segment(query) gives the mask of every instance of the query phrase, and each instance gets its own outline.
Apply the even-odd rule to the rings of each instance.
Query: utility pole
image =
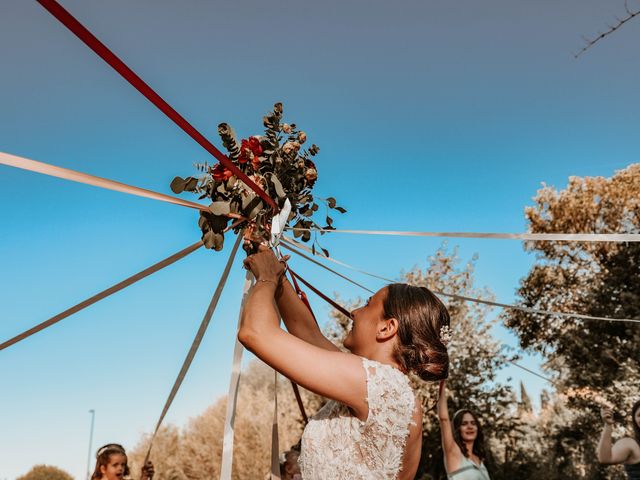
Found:
[[[92,409],[88,411],[91,415],[90,433],[89,438],[88,458],[87,463],[87,471],[86,480],[90,480],[91,476],[91,472],[90,467],[91,469],[92,452],[93,448],[92,445],[94,428],[95,416],[95,411],[96,410]]]

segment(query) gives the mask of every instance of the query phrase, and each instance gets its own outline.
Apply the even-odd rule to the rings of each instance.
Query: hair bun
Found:
[[[441,348],[425,348],[417,350],[417,357],[412,369],[420,378],[426,381],[439,381],[448,378],[449,364],[449,358],[447,349],[443,344]]]

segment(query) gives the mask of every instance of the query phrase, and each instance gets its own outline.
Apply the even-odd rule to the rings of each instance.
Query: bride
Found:
[[[256,281],[248,296],[242,315],[238,338],[243,345],[271,367],[308,390],[331,399],[308,423],[302,437],[302,449],[299,460],[303,480],[392,479],[405,480],[414,479],[420,459],[422,439],[422,412],[407,376],[410,371],[427,381],[437,381],[447,377],[449,363],[447,349],[441,338],[449,329],[449,315],[441,301],[429,289],[399,283],[385,286],[369,298],[366,304],[351,313],[353,324],[343,344],[351,353],[342,352],[322,334],[312,315],[283,276],[284,266],[267,247],[261,247],[260,251],[245,260],[245,265],[254,274]],[[279,327],[281,315],[288,332]]]

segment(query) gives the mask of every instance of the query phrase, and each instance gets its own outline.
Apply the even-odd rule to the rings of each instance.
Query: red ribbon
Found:
[[[294,280],[295,287],[302,299],[311,312],[311,308],[309,304],[305,294],[300,290],[298,285],[295,279],[299,280],[317,295],[327,302],[334,308],[349,318],[351,318],[351,313],[342,306],[337,303],[332,299],[317,289],[297,274],[289,267],[288,268],[289,272]]]
[[[98,55],[176,124],[237,177],[248,186],[268,204],[274,212],[278,211],[277,205],[263,190],[244,173],[227,157],[219,150],[163,99],[145,82],[74,17],[55,0],[37,0],[40,4]]]

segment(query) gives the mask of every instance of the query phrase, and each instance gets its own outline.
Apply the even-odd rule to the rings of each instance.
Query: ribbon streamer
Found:
[[[640,319],[615,318],[592,316],[568,312],[557,312],[541,310],[525,307],[497,302],[460,295],[448,293],[442,291],[431,289],[436,294],[451,298],[503,308],[522,311],[528,313],[551,316],[557,316],[565,318],[575,318],[585,320],[636,323],[640,323]],[[391,283],[395,283],[397,281],[362,270],[345,263],[318,253],[316,251],[315,256],[319,256],[329,261],[371,277]],[[282,242],[304,250],[314,254],[309,248],[287,237],[283,237]],[[299,254],[301,252],[293,252]]]
[[[172,107],[105,45],[55,0],[37,0],[41,5],[118,73],[186,133],[221,163],[265,201],[274,211],[278,210],[274,201],[254,182]]]
[[[119,182],[88,174],[64,168],[33,160],[0,152],[0,163],[5,165],[51,176],[115,191],[152,199],[201,210],[208,211],[207,206],[192,202],[176,197],[129,185]]]
[[[278,398],[277,394],[278,378],[278,373],[274,369],[274,406],[272,428],[271,469],[271,480],[280,480],[281,478],[280,472],[279,451],[278,417]]]
[[[289,271],[293,277],[300,281],[317,295],[320,297],[341,313],[351,319],[351,313],[346,309],[342,306],[337,303],[332,299],[317,289],[312,285],[304,279],[298,275],[289,267]]]
[[[557,386],[557,383],[553,380],[536,372],[525,367],[513,361],[509,360],[508,361],[508,362],[517,367],[541,379],[546,381],[555,386]]]
[[[375,293],[374,291],[353,280],[350,278],[326,266],[312,258],[294,249],[290,246],[286,245],[286,239],[283,243],[283,247],[288,250],[315,264],[328,271],[363,289],[373,294]]]
[[[374,235],[406,236],[427,237],[465,238],[488,239],[512,239],[534,241],[565,241],[588,242],[640,242],[640,234],[579,234],[557,233],[488,233],[466,232],[433,232],[399,231],[365,230],[335,229],[315,229],[287,227],[287,230],[298,232],[314,231],[328,233],[334,232],[339,233]]]
[[[87,307],[113,294],[179,260],[202,246],[202,242],[198,241],[192,245],[151,266],[105,290],[83,301],[18,335],[0,344],[0,351],[38,332]]]
[[[233,356],[232,369],[229,388],[227,396],[227,406],[224,427],[223,445],[220,480],[231,480],[234,439],[234,429],[238,390],[241,371],[242,356],[244,348],[236,337]],[[238,317],[238,329],[239,329],[242,312],[250,289],[255,281],[253,276],[250,271],[247,271],[244,284],[241,305]]]
[[[192,343],[178,375],[175,381],[158,420],[147,451],[143,464],[146,464],[150,457],[152,446],[161,425],[182,383],[187,373],[204,336],[217,305],[220,297],[225,286],[239,246],[242,240],[240,233],[237,237],[217,286],[194,339]]]

